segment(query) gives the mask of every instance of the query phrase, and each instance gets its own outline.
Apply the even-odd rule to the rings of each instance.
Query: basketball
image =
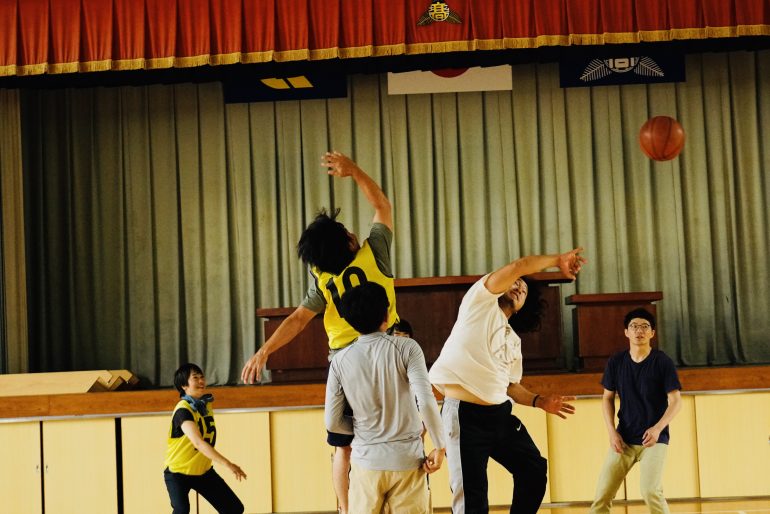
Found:
[[[667,161],[672,159],[679,155],[684,145],[685,137],[684,129],[678,121],[668,116],[656,116],[646,121],[641,128],[639,135],[639,144],[644,153],[650,158],[657,161]]]

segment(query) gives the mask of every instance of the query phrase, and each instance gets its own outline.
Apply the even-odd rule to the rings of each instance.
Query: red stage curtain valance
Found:
[[[770,36],[770,0],[446,0],[445,6],[458,16],[462,23],[438,22],[417,26],[417,22],[427,11],[431,0],[0,0],[0,76],[109,70],[145,69],[275,61],[311,60],[460,51],[516,49],[558,45],[610,44],[747,36]]]

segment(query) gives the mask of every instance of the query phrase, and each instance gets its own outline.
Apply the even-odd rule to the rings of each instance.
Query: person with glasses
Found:
[[[640,308],[631,311],[624,317],[625,334],[629,342],[629,349],[617,353],[609,359],[601,382],[604,388],[602,400],[602,411],[609,438],[609,450],[599,477],[594,501],[590,509],[590,514],[609,513],[615,494],[633,465],[639,462],[641,475],[640,488],[642,496],[652,514],[668,514],[669,510],[662,488],[662,477],[669,440],[669,425],[681,408],[681,386],[674,363],[663,351],[652,348],[651,341],[655,333],[655,317],[645,309]],[[620,396],[617,428],[615,424],[615,394]]]

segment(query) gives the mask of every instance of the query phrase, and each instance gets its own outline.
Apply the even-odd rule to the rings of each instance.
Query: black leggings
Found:
[[[189,493],[191,489],[196,491],[201,495],[221,514],[241,514],[245,511],[243,504],[231,489],[212,467],[202,475],[188,475],[164,470],[164,478],[173,509],[173,514],[190,514]]]

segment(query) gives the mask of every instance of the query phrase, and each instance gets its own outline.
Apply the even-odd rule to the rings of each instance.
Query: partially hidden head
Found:
[[[348,290],[342,295],[340,314],[353,328],[362,334],[368,334],[380,331],[387,322],[389,303],[385,289],[379,284],[372,282],[366,282]]]
[[[203,386],[205,389],[205,377],[201,368],[197,365],[193,363],[186,363],[181,366],[175,371],[174,378],[174,387],[178,390],[180,397],[185,395],[188,392],[185,390],[190,388],[190,377],[193,376],[197,378],[203,379]]]
[[[402,337],[406,337],[413,338],[413,330],[411,324],[405,319],[401,318],[400,320],[393,325],[393,335]]]
[[[539,330],[544,312],[547,305],[546,301],[542,297],[542,293],[541,286],[531,279],[527,277],[521,277],[517,282],[521,281],[521,284],[514,284],[510,290],[504,294],[514,304],[519,303],[518,309],[514,313],[509,319],[510,326],[518,333],[522,333],[531,332]],[[511,299],[509,293],[513,295],[514,299]],[[518,293],[518,299],[515,298]]]
[[[350,264],[360,247],[356,236],[348,231],[344,225],[336,220],[340,210],[337,208],[330,215],[324,208],[319,212],[313,221],[304,230],[297,245],[298,257],[307,265],[314,267],[323,272],[339,274]]]

